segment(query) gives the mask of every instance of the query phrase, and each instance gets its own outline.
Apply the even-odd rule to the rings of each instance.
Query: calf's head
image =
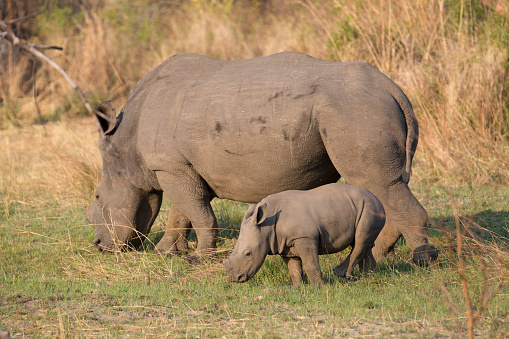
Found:
[[[242,222],[239,236],[235,247],[229,257],[222,262],[232,282],[245,282],[255,275],[262,265],[270,249],[271,232],[275,229],[264,225],[264,222],[267,221],[267,213],[266,209],[267,205],[262,201],[257,205],[251,205],[246,213]]]
[[[102,176],[95,193],[95,201],[87,208],[87,217],[89,222],[95,229],[95,237],[93,243],[102,251],[117,251],[140,246],[144,237],[149,231],[159,211],[162,199],[162,192],[143,186],[143,180],[139,180],[135,162],[139,161],[134,154],[127,154],[125,145],[115,139],[115,132],[121,118],[116,120],[114,109],[107,103],[101,103],[98,107],[97,117],[99,124],[99,146],[103,162]],[[133,162],[135,166],[129,166],[129,161]]]

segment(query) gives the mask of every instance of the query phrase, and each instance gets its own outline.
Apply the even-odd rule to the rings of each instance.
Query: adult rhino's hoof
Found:
[[[181,238],[176,241],[168,238],[163,237],[156,246],[154,250],[156,254],[168,256],[175,256],[175,255],[179,256],[184,254],[189,251],[188,243],[186,239]]]
[[[413,263],[417,265],[418,266],[426,266],[426,265],[431,263],[437,259],[439,252],[437,249],[433,248],[429,245],[426,244],[419,247],[414,250],[412,259]]]
[[[374,247],[373,250],[373,255],[375,259],[376,262],[381,262],[379,261],[385,260],[389,262],[394,262],[398,260],[398,259],[394,251],[394,247],[384,250],[380,250],[376,247]]]
[[[346,276],[346,270],[343,270],[338,266],[333,269],[333,273],[337,276],[341,278],[345,278]]]
[[[207,260],[213,259],[215,258],[217,253],[215,249],[206,249],[208,250],[196,251],[194,252],[185,256],[184,259],[187,263],[194,265],[199,265],[203,263]]]
[[[333,273],[337,276],[341,278],[346,278],[346,274],[348,267],[349,263],[349,259],[347,260],[346,260],[339,265],[337,266],[333,269]]]
[[[181,256],[186,252],[176,249],[178,248],[172,247],[168,249],[161,247],[156,246],[154,249],[154,252],[159,255],[170,257],[171,256]]]

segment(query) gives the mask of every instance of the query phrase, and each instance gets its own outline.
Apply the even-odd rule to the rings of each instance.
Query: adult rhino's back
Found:
[[[233,61],[220,61],[193,54],[180,55],[170,58],[151,72],[136,86],[130,100],[137,103],[139,114],[139,146],[149,168],[153,170],[161,170],[173,165],[190,163],[218,197],[242,201],[255,202],[270,194],[289,189],[308,189],[338,180],[339,174],[330,159],[323,141],[331,124],[345,130],[351,129],[351,124],[363,124],[358,110],[351,110],[352,106],[367,105],[374,95],[386,105],[392,105],[396,116],[386,117],[393,124],[399,119],[401,137],[405,140],[404,118],[389,92],[377,89],[375,83],[389,80],[365,63],[345,63],[329,62],[293,52],[288,52],[262,58]]]

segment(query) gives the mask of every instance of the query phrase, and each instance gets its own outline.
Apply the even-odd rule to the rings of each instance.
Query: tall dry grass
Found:
[[[171,55],[182,52],[194,52],[221,59],[251,58],[287,50],[303,52],[320,58],[339,61],[367,61],[397,82],[410,98],[420,123],[420,142],[414,166],[415,180],[445,182],[447,173],[447,184],[509,184],[509,104],[507,94],[509,90],[509,15],[506,2],[495,0],[369,0],[361,2],[352,0],[317,1],[305,0],[192,0],[151,2],[114,0],[98,1],[84,1],[81,7],[53,7],[32,19],[35,34],[31,41],[64,46],[64,52],[48,52],[77,82],[93,103],[105,99],[111,99],[116,107],[122,106],[129,91],[144,74]],[[57,73],[41,64],[36,73],[36,102],[30,87],[34,82],[26,76],[30,62],[22,59],[18,64],[11,63],[2,76],[0,95],[4,100],[0,113],[1,126],[30,124],[38,119],[35,102],[41,107],[41,113],[46,120],[59,120],[85,113],[71,89]]]
[[[450,191],[449,193],[454,219],[455,229],[433,225],[442,235],[441,240],[445,242],[442,246],[442,252],[447,257],[447,261],[458,278],[461,285],[462,295],[462,301],[465,305],[467,331],[469,339],[475,337],[475,327],[490,303],[509,282],[509,252],[506,244],[508,239],[502,237],[478,224],[470,218],[460,217],[457,202]],[[439,281],[445,305],[451,309],[458,309],[458,304],[453,299],[444,281]],[[479,236],[481,234],[490,234],[493,238],[491,243]],[[473,282],[476,279],[483,282],[476,289]]]
[[[3,204],[2,209],[8,217],[11,204],[33,204],[35,208],[54,201],[66,206],[81,204],[91,198],[99,180],[101,163],[97,147],[97,130],[93,119],[80,120],[80,125],[67,122],[59,122],[53,123],[45,128],[41,126],[31,126],[3,131],[0,137],[0,143],[3,149],[0,153],[0,190],[3,196]],[[54,199],[47,199],[49,194]]]

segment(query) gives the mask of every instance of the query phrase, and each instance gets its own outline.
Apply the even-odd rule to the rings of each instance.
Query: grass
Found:
[[[465,298],[456,268],[459,258],[456,248],[454,200],[461,222],[475,232],[476,238],[469,236],[462,237],[469,256],[464,256],[468,286],[475,311],[480,305],[485,283],[490,292],[500,283],[509,283],[509,187],[482,186],[453,188],[451,192],[441,186],[418,182],[411,187],[430,214],[432,243],[442,251],[437,264],[427,268],[419,268],[406,263],[411,254],[404,241],[399,241],[396,262],[381,262],[371,275],[350,281],[336,278],[331,271],[347,253],[320,257],[326,284],[321,290],[309,285],[294,290],[282,260],[276,256],[270,256],[252,280],[241,285],[229,282],[220,261],[232,250],[247,204],[218,200],[212,203],[220,226],[219,258],[198,266],[189,265],[180,257],[162,257],[153,253],[153,244],[161,238],[170,205],[167,200],[142,250],[104,256],[92,246],[93,230],[86,222],[84,208],[92,196],[99,172],[95,126],[91,118],[64,122],[47,123],[44,133],[42,125],[0,132],[6,151],[0,157],[1,174],[0,181],[0,235],[0,327],[15,336],[40,337],[299,337],[321,336],[325,337],[388,336],[406,337],[457,336],[467,333]],[[505,337],[509,332],[509,291],[506,284],[488,304],[475,327],[475,334],[482,337]],[[475,240],[482,244],[482,253],[478,251]],[[192,235],[191,247],[197,240]],[[488,266],[484,271],[481,262]]]
[[[39,211],[31,206],[17,209],[2,228],[2,261],[0,277],[0,326],[15,335],[32,337],[65,335],[70,336],[185,336],[218,337],[222,336],[275,337],[320,335],[325,336],[339,335],[347,329],[347,333],[391,334],[408,337],[452,334],[465,330],[464,309],[457,277],[443,257],[442,263],[429,269],[419,269],[404,263],[403,259],[395,263],[382,263],[371,276],[354,281],[345,281],[334,277],[330,271],[340,260],[337,255],[321,258],[322,269],[328,284],[321,291],[309,286],[299,289],[291,288],[285,266],[278,257],[270,257],[252,281],[244,284],[229,283],[218,260],[199,267],[188,266],[181,258],[161,258],[150,251],[103,255],[90,246],[94,231],[85,224],[83,210],[63,208],[56,204]],[[505,288],[491,303],[476,333],[506,335],[509,299]],[[455,309],[447,307],[438,285],[442,282],[447,286],[453,299],[459,305]],[[469,267],[472,290],[477,291],[482,283],[474,267]],[[397,248],[405,253],[404,244]]]

